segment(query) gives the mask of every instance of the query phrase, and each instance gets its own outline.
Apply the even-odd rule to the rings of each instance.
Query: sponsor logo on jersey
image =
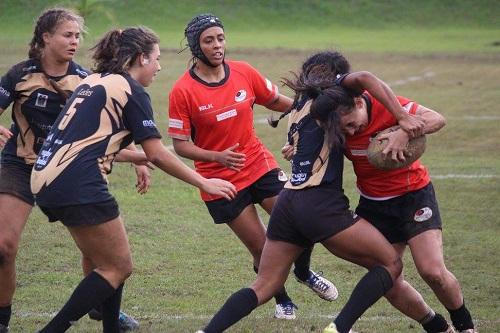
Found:
[[[153,120],[143,120],[142,123],[144,127],[156,127],[156,126]]]
[[[32,65],[32,66],[22,68],[22,71],[27,72],[34,70],[38,69],[37,68],[36,65]]]
[[[10,97],[10,92],[5,89],[2,87],[0,87],[0,95],[2,95],[6,97]]]
[[[299,162],[299,165],[302,166],[310,165],[312,163],[308,160],[304,161]]]
[[[232,110],[227,111],[217,115],[216,116],[217,121],[221,121],[230,118],[234,117],[238,114],[237,113],[236,109],[232,109]]]
[[[266,84],[266,88],[270,91],[274,90],[273,89],[273,85],[272,82],[268,79],[266,78],[265,80]]]
[[[428,220],[432,217],[433,213],[430,207],[425,207],[416,211],[414,217],[414,221],[419,222],[423,222]]]
[[[365,156],[367,155],[367,151],[366,149],[362,150],[364,149],[351,149],[350,151],[353,156]]]
[[[169,128],[172,128],[183,129],[183,121],[179,119],[175,119],[171,118],[173,119],[169,119]]]
[[[213,108],[213,105],[212,104],[209,104],[205,105],[199,106],[199,111],[205,111]]]
[[[38,92],[37,97],[35,102],[35,106],[36,106],[44,108],[46,107],[48,98],[48,95],[43,94],[39,93]]]
[[[77,68],[75,71],[81,76],[83,77],[87,77],[88,75],[88,73],[82,70]]]
[[[235,101],[237,102],[241,102],[241,101],[245,100],[245,99],[247,95],[246,91],[243,89],[241,90],[240,90],[236,93],[235,97]]]
[[[278,174],[278,180],[282,182],[286,182],[288,179],[288,178],[286,174],[283,170],[280,170]]]
[[[82,96],[87,96],[87,97],[92,95],[93,93],[93,91],[88,89],[84,89],[80,91],[79,91],[77,95]]]
[[[307,176],[307,174],[305,173],[296,173],[298,174],[292,173],[291,176],[290,182],[293,184],[299,184],[305,181]]]

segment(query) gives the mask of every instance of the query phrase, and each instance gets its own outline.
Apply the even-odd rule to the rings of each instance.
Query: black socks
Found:
[[[441,314],[437,313],[435,315],[430,318],[426,321],[425,322],[421,321],[422,326],[427,333],[434,333],[445,332],[448,328],[449,326],[446,320]]]
[[[310,274],[310,263],[311,255],[313,248],[313,246],[310,247],[305,249],[297,259],[295,262],[294,266],[294,271],[293,271],[296,277],[302,281],[305,281],[309,278]]]
[[[103,318],[102,322],[103,326],[103,333],[120,333],[119,322],[119,315],[122,295],[123,287],[122,283],[109,298],[105,300],[102,304],[102,314]]]
[[[10,326],[9,325],[12,310],[11,309],[12,306],[10,305],[5,307],[0,307],[0,324],[6,327]]]
[[[99,274],[94,271],[84,278],[76,288],[68,301],[59,312],[39,333],[57,333],[64,332],[71,326],[71,322],[76,321],[89,312],[93,308],[97,307],[115,293],[115,289]]]
[[[388,271],[383,266],[376,266],[363,276],[354,289],[348,301],[334,321],[335,324],[339,333],[348,333],[355,322],[364,312],[387,292],[393,285],[392,279]]]
[[[470,313],[466,307],[464,302],[461,307],[455,310],[452,310],[448,309],[449,314],[453,324],[455,328],[459,331],[465,330],[468,329],[473,329],[474,325]]]
[[[244,288],[231,295],[230,297],[222,307],[215,315],[203,331],[206,333],[220,333],[231,326],[238,321],[252,312],[258,305],[258,299],[253,289],[249,288]]]

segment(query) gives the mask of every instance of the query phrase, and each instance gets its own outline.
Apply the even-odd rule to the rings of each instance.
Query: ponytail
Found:
[[[92,58],[94,61],[94,71],[100,73],[106,72],[118,74],[126,73],[136,60],[142,54],[148,55],[152,52],[154,44],[158,44],[159,40],[158,36],[148,28],[139,26],[141,27],[131,27],[123,30],[115,29],[108,32],[100,39],[96,45],[90,49],[94,51]]]

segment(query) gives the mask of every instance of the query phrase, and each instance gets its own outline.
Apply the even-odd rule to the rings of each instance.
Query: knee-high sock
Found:
[[[348,333],[355,322],[364,312],[387,292],[392,287],[393,283],[392,279],[388,271],[383,266],[376,266],[363,276],[354,289],[348,301],[334,321],[338,331],[341,333]]]
[[[115,289],[99,274],[95,272],[92,272],[84,278],[76,288],[68,301],[59,312],[39,333],[57,333],[64,332],[71,326],[71,322],[76,321],[89,312],[94,307],[98,306],[115,292]]]
[[[283,286],[274,296],[277,305],[278,304],[283,304],[292,301],[288,294],[287,293],[286,288]],[[258,268],[254,266],[253,268],[256,274],[257,272],[258,274]]]
[[[102,303],[102,311],[103,319],[102,324],[104,333],[120,333],[119,322],[119,316],[123,287],[122,283],[111,296]]]
[[[253,289],[249,288],[244,288],[231,295],[230,297],[222,307],[211,320],[204,330],[205,333],[220,333],[234,324],[252,312],[258,305],[258,299]]]
[[[294,273],[296,277],[303,281],[305,281],[309,278],[310,274],[310,263],[313,246],[310,247],[305,249],[297,259],[295,262]]]

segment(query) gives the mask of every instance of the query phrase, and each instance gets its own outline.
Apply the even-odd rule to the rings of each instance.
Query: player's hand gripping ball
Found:
[[[398,161],[392,160],[389,153],[385,157],[382,153],[388,143],[388,139],[379,140],[380,135],[398,130],[400,126],[393,126],[378,133],[376,137],[372,139],[367,150],[367,155],[369,163],[378,169],[387,170],[402,168],[412,164],[414,162],[421,157],[425,150],[426,144],[426,139],[425,135],[416,138],[410,139],[404,153],[405,161]]]

